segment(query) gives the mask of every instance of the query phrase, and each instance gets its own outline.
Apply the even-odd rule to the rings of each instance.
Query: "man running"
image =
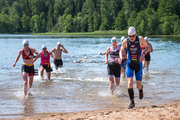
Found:
[[[154,52],[153,51],[152,45],[148,42],[148,37],[143,38],[145,39],[147,43],[150,47],[150,49],[146,55],[145,56],[145,60],[143,60],[143,67],[146,67],[147,73],[148,71],[151,58],[150,56],[150,52]],[[145,48],[144,46],[143,46],[142,45],[143,53]]]
[[[21,69],[22,73],[23,82],[24,98],[28,95],[29,91],[30,88],[32,87],[34,75],[34,67],[33,63],[34,53],[37,55],[39,54],[34,48],[30,48],[29,45],[29,41],[27,40],[23,40],[22,45],[23,43],[24,48],[19,51],[18,56],[17,56],[15,61],[13,65],[13,67],[15,67],[17,62],[22,54],[23,62],[23,64]]]
[[[146,53],[148,52],[149,48],[148,44],[147,43],[142,36],[136,36],[136,31],[134,27],[130,27],[128,30],[128,35],[129,37],[124,40],[122,44],[120,52],[120,56],[119,63],[122,63],[123,53],[126,47],[127,51],[128,57],[127,65],[126,74],[128,81],[128,91],[130,99],[130,106],[129,104],[128,108],[132,108],[135,107],[134,97],[133,82],[133,75],[135,71],[136,81],[136,85],[139,90],[139,99],[142,99],[143,97],[143,85],[141,84],[142,82],[142,62]],[[142,46],[145,46],[145,49],[143,53],[142,52]]]
[[[52,53],[53,52],[55,57],[54,62],[54,64],[57,71],[58,67],[62,67],[63,65],[62,56],[62,52],[67,53],[68,53],[68,52],[60,42],[58,42],[57,45],[57,47],[52,49]],[[63,48],[60,48],[61,47]]]
[[[107,67],[108,74],[110,83],[110,88],[112,95],[113,93],[116,88],[116,86],[119,86],[120,80],[121,65],[118,63],[119,55],[120,47],[121,46],[117,45],[117,38],[115,37],[114,36],[111,40],[112,47],[108,47],[106,51],[105,58],[105,64],[108,64]],[[108,56],[110,53],[110,59],[108,63]]]

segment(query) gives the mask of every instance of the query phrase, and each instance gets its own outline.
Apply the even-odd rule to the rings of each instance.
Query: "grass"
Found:
[[[126,35],[127,34],[127,30],[121,31],[114,30],[111,30],[107,31],[101,31],[87,32],[79,32],[65,33],[54,33],[50,32],[42,33],[32,33],[30,34],[37,35]]]

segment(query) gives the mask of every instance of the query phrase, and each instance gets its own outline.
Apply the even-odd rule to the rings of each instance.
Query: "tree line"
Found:
[[[0,33],[7,33],[30,32],[40,33],[47,32],[52,32],[56,33],[65,32],[91,32],[101,30],[101,31],[112,30],[126,30],[128,27],[133,26],[136,28],[138,34],[145,35],[172,35],[180,34],[180,0],[0,0]]]

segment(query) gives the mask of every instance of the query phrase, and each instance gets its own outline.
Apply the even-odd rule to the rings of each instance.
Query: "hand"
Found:
[[[122,59],[120,57],[118,60],[119,64],[123,63],[122,62]]]
[[[34,56],[30,55],[29,54],[29,58],[34,58]]]
[[[14,63],[13,66],[14,68],[16,65],[16,63]]]
[[[105,64],[108,64],[108,61],[105,61]]]
[[[145,54],[142,53],[140,57],[140,62],[142,62],[145,58]]]

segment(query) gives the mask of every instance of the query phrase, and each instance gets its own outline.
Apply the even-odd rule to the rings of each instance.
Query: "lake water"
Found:
[[[0,35],[0,53],[1,57],[0,68],[0,118],[10,118],[27,116],[32,115],[43,115],[47,113],[58,112],[70,112],[85,111],[126,107],[130,102],[127,89],[127,79],[121,80],[120,86],[116,90],[114,95],[110,95],[109,83],[106,66],[104,63],[105,57],[104,55],[99,55],[99,52],[106,52],[107,47],[111,46],[110,38],[114,36],[46,36],[24,35]],[[138,89],[134,86],[135,98],[136,106],[142,106],[174,102],[180,102],[180,65],[179,61],[180,57],[180,37],[149,37],[149,42],[152,44],[154,51],[151,55],[151,61],[149,69],[149,73],[143,76],[144,94],[143,100],[138,100]],[[60,41],[68,51],[68,54],[63,53],[62,56],[64,66],[57,71],[55,69],[52,73],[51,80],[44,79],[42,80],[39,76],[35,76],[31,92],[33,95],[25,99],[23,97],[23,82],[21,74],[22,58],[21,56],[15,67],[12,67],[19,50],[23,48],[22,42],[24,38],[30,41],[30,47],[35,48],[38,52],[42,52],[41,47],[44,43],[49,51],[56,47],[56,42]],[[86,62],[75,63],[72,61],[78,60],[87,57]],[[39,70],[40,58],[35,63],[35,68]],[[120,41],[120,36],[116,36]],[[51,64],[53,60],[51,57]],[[53,63],[52,65],[54,70]]]

